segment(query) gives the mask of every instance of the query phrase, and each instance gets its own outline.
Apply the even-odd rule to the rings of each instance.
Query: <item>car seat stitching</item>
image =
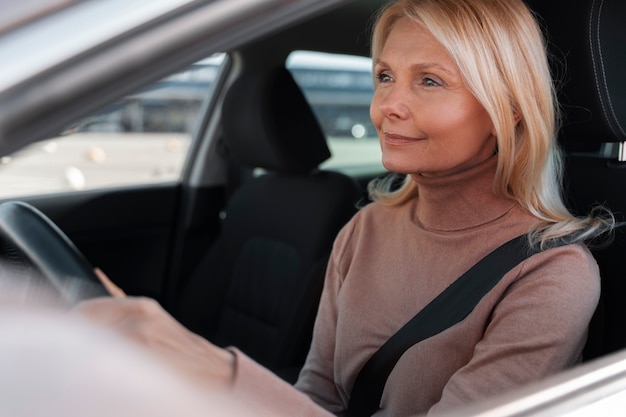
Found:
[[[626,136],[626,132],[620,123],[614,109],[608,87],[600,38],[601,11],[604,5],[604,0],[600,0],[600,5],[596,8],[597,0],[593,0],[589,23],[589,38],[594,75],[596,82],[596,88],[600,99],[600,103],[603,112],[607,118],[610,130],[617,136]],[[595,31],[594,28],[594,16],[596,19]],[[597,46],[597,58],[594,46]],[[597,16],[593,15],[597,9]],[[604,87],[604,95],[601,87]]]

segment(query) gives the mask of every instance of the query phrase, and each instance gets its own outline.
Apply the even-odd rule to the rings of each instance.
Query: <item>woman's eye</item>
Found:
[[[391,77],[390,76],[383,72],[376,74],[376,78],[378,82],[379,83],[385,83],[390,81],[391,79]]]
[[[437,80],[433,78],[429,77],[423,77],[422,80],[422,84],[427,87],[435,87],[443,85]]]

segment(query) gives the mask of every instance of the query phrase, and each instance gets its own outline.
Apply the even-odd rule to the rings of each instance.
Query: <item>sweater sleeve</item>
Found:
[[[520,275],[504,293],[497,303],[482,339],[475,347],[471,360],[454,374],[445,386],[440,401],[431,408],[429,415],[454,408],[472,401],[480,400],[558,372],[579,362],[586,339],[588,326],[600,296],[600,282],[597,264],[588,250],[580,245],[571,245],[561,248],[553,249],[531,257],[515,270]]]
[[[236,348],[228,348],[235,356],[236,367],[235,378],[232,390],[233,398],[252,410],[260,417],[291,417],[295,416],[312,417],[333,417],[330,413],[314,403],[308,396],[300,392],[265,368],[255,362]]]

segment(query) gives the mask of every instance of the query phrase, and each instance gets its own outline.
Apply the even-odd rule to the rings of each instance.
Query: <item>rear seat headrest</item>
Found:
[[[230,87],[223,104],[222,113],[223,126],[226,143],[236,159],[249,166],[262,168],[272,171],[296,173],[306,173],[315,169],[324,161],[330,157],[330,152],[326,143],[326,138],[309,104],[289,71],[283,67],[269,70],[242,74]]]
[[[567,143],[585,143],[590,145],[608,142],[621,142],[626,140],[626,0],[533,0],[528,3],[545,21],[548,32],[549,47],[559,66],[564,62],[564,68],[557,69],[556,74],[564,74],[564,81],[559,97],[565,114],[562,136]]]

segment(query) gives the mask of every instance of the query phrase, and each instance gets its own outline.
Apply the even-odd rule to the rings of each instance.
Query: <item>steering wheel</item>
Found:
[[[42,284],[53,288],[68,306],[72,306],[81,301],[91,298],[110,295],[95,274],[94,269],[69,238],[47,217],[33,206],[24,202],[11,201],[0,204],[0,262],[5,263],[0,268],[8,270],[19,278],[23,273],[40,280]]]

